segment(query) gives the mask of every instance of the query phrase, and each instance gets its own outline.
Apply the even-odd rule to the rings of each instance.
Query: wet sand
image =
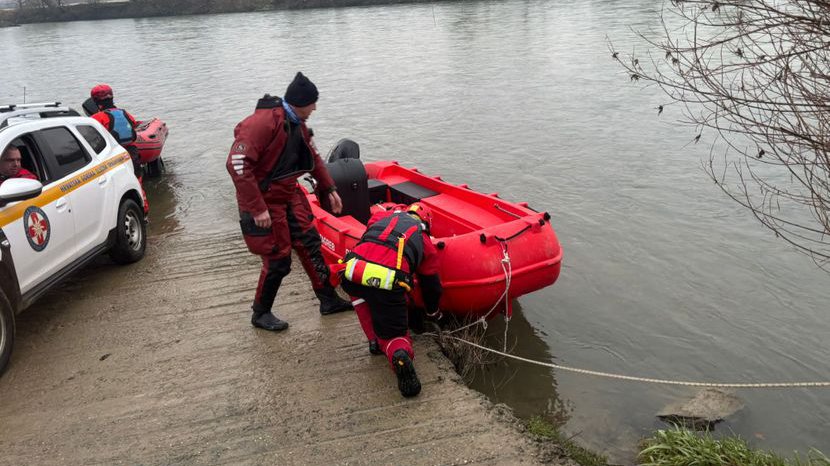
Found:
[[[237,233],[207,237],[151,236],[147,258],[138,264],[121,268],[102,258],[19,316],[17,344],[11,366],[0,383],[0,464],[467,464],[533,464],[550,460],[552,456],[522,434],[512,417],[461,383],[449,362],[429,337],[416,337],[416,366],[424,388],[420,396],[410,400],[402,398],[383,357],[371,357],[355,316],[351,312],[321,318],[317,311],[318,303],[297,260],[278,297],[279,315],[291,323],[290,329],[277,335],[250,327],[248,310],[258,272],[258,260],[245,251]]]

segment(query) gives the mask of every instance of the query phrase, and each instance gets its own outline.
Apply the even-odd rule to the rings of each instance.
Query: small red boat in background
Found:
[[[156,117],[149,120],[140,122],[135,129],[136,133],[136,139],[134,144],[138,150],[139,156],[142,164],[146,164],[148,176],[155,176],[160,175],[163,170],[163,162],[160,156],[168,133],[168,129],[165,123]]]
[[[440,275],[444,290],[440,305],[443,311],[470,318],[492,317],[499,313],[512,314],[512,299],[553,284],[559,276],[562,256],[561,248],[547,213],[534,211],[525,203],[514,203],[501,199],[497,193],[486,194],[473,191],[466,185],[457,186],[423,174],[415,168],[407,168],[390,161],[363,164],[359,159],[347,157],[329,161],[327,166],[336,183],[344,206],[340,216],[330,213],[327,200],[321,203],[313,192],[306,191],[323,244],[323,254],[331,268],[338,269],[338,261],[354,247],[366,229],[366,223],[374,210],[417,201],[432,208],[431,234],[442,260]],[[416,286],[415,305],[422,305]]]
[[[135,127],[136,137],[134,144],[138,150],[140,161],[145,167],[145,172],[148,177],[155,177],[160,176],[164,168],[164,163],[160,156],[168,134],[166,123],[156,117],[149,120],[137,122],[137,126]],[[82,104],[82,108],[88,117],[99,111],[98,107],[92,99],[88,98]]]

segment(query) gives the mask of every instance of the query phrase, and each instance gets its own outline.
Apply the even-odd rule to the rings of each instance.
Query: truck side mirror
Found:
[[[7,180],[0,185],[0,207],[3,207],[10,203],[30,199],[39,196],[42,192],[43,187],[41,183],[36,180],[17,178],[12,178]]]

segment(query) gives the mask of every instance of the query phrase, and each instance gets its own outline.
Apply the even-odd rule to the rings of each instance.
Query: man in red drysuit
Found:
[[[258,101],[255,111],[236,126],[234,140],[225,165],[236,188],[242,233],[249,251],[262,257],[263,264],[252,308],[252,325],[268,330],[277,331],[287,329],[288,323],[273,315],[272,308],[279,288],[283,279],[290,271],[292,247],[296,251],[320,302],[320,314],[325,315],[352,309],[350,302],[340,298],[331,284],[329,269],[322,256],[320,235],[313,226],[311,209],[297,182],[300,176],[309,173],[317,180],[320,196],[327,195],[335,214],[342,210],[342,203],[335,186],[312,140],[312,133],[305,122],[316,108],[318,93],[316,86],[299,71],[286,90],[283,99],[266,95]]]

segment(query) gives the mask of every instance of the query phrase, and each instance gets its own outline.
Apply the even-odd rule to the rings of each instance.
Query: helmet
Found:
[[[109,85],[105,84],[99,84],[92,88],[90,94],[92,99],[98,101],[110,98],[113,98],[113,90]]]
[[[424,223],[429,227],[432,221],[432,212],[430,208],[425,205],[418,202],[416,202],[409,205],[407,209],[407,213],[415,215]]]

